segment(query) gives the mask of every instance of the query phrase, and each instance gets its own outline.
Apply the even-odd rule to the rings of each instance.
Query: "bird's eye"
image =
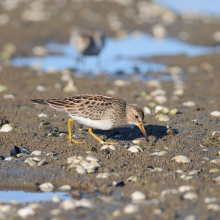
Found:
[[[135,114],[135,118],[138,118],[137,114],[136,116]]]

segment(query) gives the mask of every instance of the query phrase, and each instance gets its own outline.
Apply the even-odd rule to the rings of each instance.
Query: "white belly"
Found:
[[[91,127],[97,129],[105,130],[109,130],[112,129],[112,124],[110,120],[92,120],[87,118],[83,118],[78,116],[70,115],[70,117],[74,118],[77,122],[86,126]]]

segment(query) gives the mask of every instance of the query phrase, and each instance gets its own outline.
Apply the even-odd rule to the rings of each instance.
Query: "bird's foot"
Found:
[[[69,139],[70,144],[71,143],[82,144],[87,143],[85,141],[77,140],[75,140],[71,138],[72,139]]]

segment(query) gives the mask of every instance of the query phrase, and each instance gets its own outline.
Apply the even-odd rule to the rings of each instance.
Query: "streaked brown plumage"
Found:
[[[79,143],[78,141],[72,140],[71,133],[71,123],[74,119],[80,123],[90,127],[89,132],[90,134],[102,143],[105,143],[100,139],[96,135],[92,133],[92,128],[95,128],[104,130],[108,130],[116,128],[124,127],[131,124],[137,125],[141,130],[146,138],[147,140],[147,136],[143,124],[144,114],[142,109],[137,106],[133,105],[127,105],[124,100],[114,95],[98,94],[86,94],[84,95],[79,95],[71,97],[58,99],[36,99],[31,101],[38,104],[49,106],[57,110],[67,112],[72,119],[69,119],[68,125],[69,127],[69,141]]]

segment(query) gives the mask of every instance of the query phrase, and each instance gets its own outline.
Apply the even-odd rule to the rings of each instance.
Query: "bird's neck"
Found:
[[[130,125],[131,124],[129,118],[130,120],[132,112],[131,108],[132,110],[132,105],[126,105],[126,121],[127,125]]]

